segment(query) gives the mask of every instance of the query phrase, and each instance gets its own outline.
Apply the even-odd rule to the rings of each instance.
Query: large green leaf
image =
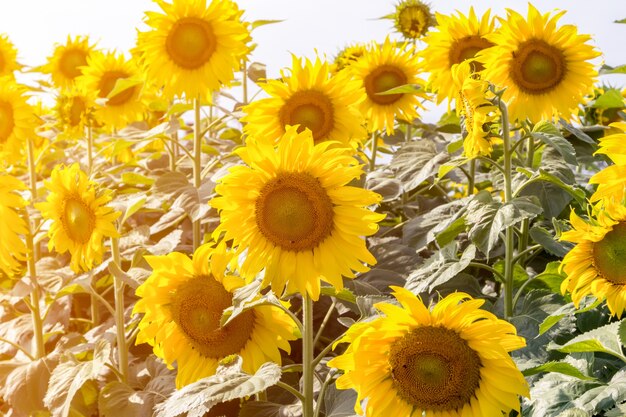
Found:
[[[534,139],[540,140],[549,146],[553,147],[563,158],[566,162],[574,165],[578,165],[576,158],[576,153],[572,144],[566,139],[562,135],[558,128],[551,123],[547,122],[541,122],[535,125],[531,134]]]
[[[624,358],[618,333],[619,331],[620,322],[614,322],[609,324],[582,334],[577,336],[565,343],[561,345],[553,342],[548,345],[548,349],[556,350],[567,353],[576,352],[603,352],[618,357],[626,362]]]
[[[572,365],[566,362],[555,361],[551,361],[544,364],[540,365],[530,368],[525,369],[521,372],[526,376],[530,376],[541,373],[546,372],[560,373],[566,375],[572,376],[584,380],[594,380],[594,378],[588,376],[583,373],[578,369]]]

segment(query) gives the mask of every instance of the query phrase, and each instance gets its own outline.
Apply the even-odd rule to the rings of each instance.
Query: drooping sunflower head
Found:
[[[498,122],[498,109],[492,102],[487,99],[488,95],[494,95],[489,92],[489,83],[480,79],[480,75],[472,72],[470,60],[454,66],[452,70],[452,75],[455,85],[460,85],[456,102],[457,114],[462,117],[462,126],[464,131],[463,154],[469,158],[475,158],[480,155],[489,156],[492,150],[491,136],[494,125]]]
[[[218,196],[210,203],[220,211],[221,223],[213,234],[216,238],[224,233],[226,240],[232,240],[241,252],[248,250],[241,270],[244,277],[251,278],[265,268],[263,285],[271,285],[276,294],[282,294],[286,285],[288,292],[308,293],[315,301],[320,293],[320,279],[339,289],[343,287],[342,277],[355,278],[354,272],[365,272],[376,261],[366,247],[364,238],[377,232],[377,223],[385,217],[365,208],[380,201],[380,196],[370,191],[345,185],[362,174],[362,168],[345,148],[332,147],[331,141],[315,145],[310,130],[299,133],[295,127],[289,127],[277,146],[251,137],[239,153],[246,165],[232,168],[229,174],[222,178],[216,189]]]
[[[22,67],[17,61],[17,51],[12,42],[11,42],[6,34],[0,34],[0,77],[4,77],[6,76],[13,77],[14,71],[18,70]]]
[[[52,55],[48,57],[47,64],[41,67],[41,71],[51,75],[53,83],[59,88],[63,90],[72,87],[75,83],[76,78],[82,75],[81,68],[87,65],[89,57],[95,50],[95,45],[90,45],[88,36],[76,36],[73,40],[69,34],[65,44],[56,44]]]
[[[26,203],[18,191],[26,190],[26,186],[18,179],[10,175],[0,174],[0,273],[4,274],[10,277],[20,270],[22,263],[26,261],[27,248],[21,237],[29,233],[27,225],[24,219],[20,216],[20,212],[25,208]]]
[[[92,92],[97,95],[96,104],[94,115],[97,121],[107,126],[121,128],[129,123],[140,119],[145,109],[142,93],[142,87],[144,83],[144,76],[134,59],[127,59],[121,54],[111,52],[105,53],[92,53],[88,60],[88,65],[82,69],[83,74],[78,80],[79,87],[84,91]]]
[[[35,124],[34,110],[27,102],[26,92],[24,87],[17,84],[12,77],[2,77],[0,80],[0,159],[13,162],[20,159],[25,141],[29,136],[33,134]]]
[[[441,103],[444,99],[453,100],[460,86],[455,84],[452,74],[452,69],[455,65],[475,57],[478,52],[494,45],[485,37],[494,31],[494,20],[490,16],[490,11],[486,12],[479,21],[472,6],[467,16],[457,11],[457,15],[448,16],[436,13],[437,24],[436,28],[425,36],[424,41],[427,45],[425,49],[420,52],[422,59],[424,71],[430,73],[428,83],[431,90],[437,93],[437,102]],[[482,65],[476,61],[472,61],[472,69],[476,71],[483,70]]]
[[[529,119],[534,122],[560,115],[568,120],[585,95],[592,91],[597,72],[590,61],[600,54],[588,43],[590,36],[578,34],[575,26],[569,25],[557,27],[557,22],[564,12],[541,14],[536,8],[529,4],[528,19],[513,10],[507,9],[507,20],[501,19],[501,29],[486,37],[496,45],[479,53],[479,61],[485,65],[484,78],[501,88],[506,88],[503,98],[509,106],[512,121]]]
[[[400,119],[412,122],[418,115],[417,108],[423,108],[420,100],[427,99],[424,90],[424,82],[419,76],[421,69],[414,51],[414,47],[410,47],[406,44],[397,47],[388,37],[382,45],[371,44],[367,53],[349,67],[349,70],[365,90],[367,96],[361,106],[361,110],[365,117],[368,130],[372,132],[384,129],[391,135],[394,131],[394,121],[396,117]],[[411,84],[410,91],[393,94],[382,94],[389,90]]]
[[[96,183],[91,182],[76,163],[67,167],[58,166],[52,171],[50,181],[45,181],[45,185],[49,192],[46,201],[35,205],[41,211],[43,218],[51,221],[48,235],[50,239],[48,246],[50,250],[55,250],[60,253],[70,252],[71,256],[70,266],[76,272],[87,271],[102,262],[104,252],[103,237],[119,237],[114,222],[120,214],[106,205],[111,199],[111,193],[107,190],[99,189]]]
[[[367,53],[367,45],[360,43],[345,46],[335,57],[333,63],[334,65],[333,72],[336,73],[344,69]]]
[[[316,143],[330,140],[341,142],[346,145],[355,140],[361,140],[366,134],[363,125],[363,120],[357,106],[365,99],[357,81],[352,80],[349,74],[344,72],[332,75],[328,63],[318,58],[314,61],[293,56],[290,73],[283,72],[282,80],[269,80],[261,86],[271,97],[254,101],[243,109],[246,114],[242,119],[245,133],[272,144],[278,141],[285,132],[288,126],[298,125],[298,131],[310,130]]]
[[[401,0],[396,6],[394,15],[393,16],[395,29],[406,39],[418,39],[425,35],[429,28],[435,24],[435,19],[432,13],[429,5],[419,0]]]
[[[624,146],[626,139],[626,122],[617,122],[610,125],[611,129],[619,133],[606,136],[600,140],[600,144],[597,153],[606,155],[613,161],[615,165],[609,165],[591,177],[588,184],[597,184],[597,189],[591,197],[589,201],[596,202],[607,199],[612,199],[616,201],[622,201],[626,196],[626,152]]]
[[[154,347],[154,352],[170,366],[177,362],[177,373],[176,384],[178,388],[215,373],[219,360],[236,353],[243,358],[243,371],[254,373],[264,362],[271,361],[281,364],[279,348],[288,352],[290,348],[288,341],[295,339],[295,325],[285,312],[273,306],[260,306],[242,313],[224,326],[219,325],[223,311],[232,305],[233,291],[244,285],[244,280],[227,272],[227,269],[233,258],[223,243],[215,247],[211,244],[206,244],[198,248],[191,259],[186,255],[176,252],[163,256],[150,256],[145,258],[153,269],[152,275],[136,290],[140,299],[134,307],[133,313],[144,313],[136,343],[148,343]]]
[[[567,275],[561,286],[562,293],[571,292],[572,299],[577,306],[584,296],[592,294],[601,301],[605,299],[610,312],[620,318],[626,309],[626,207],[620,202],[611,199],[603,201],[595,206],[592,214],[589,219],[585,220],[572,211],[570,217],[570,222],[573,229],[563,233],[560,239],[576,243],[575,247],[566,254],[562,262],[562,268]]]
[[[385,315],[372,321],[358,324],[349,329],[341,342],[351,342],[344,354],[330,360],[329,366],[341,369],[345,372],[336,382],[339,389],[355,389],[359,395],[354,410],[362,414],[361,401],[367,397],[366,415],[370,417],[423,415],[435,415],[444,417],[508,415],[511,410],[519,410],[518,395],[529,396],[528,384],[508,353],[525,346],[525,340],[517,335],[514,326],[479,308],[484,302],[463,293],[454,293],[439,301],[431,311],[413,294],[404,288],[392,287],[400,306],[382,302],[375,306]]]
[[[138,34],[137,49],[142,55],[148,77],[153,82],[164,89],[164,94],[169,98],[185,96],[189,99],[201,96],[206,97],[210,92],[219,90],[223,86],[229,86],[234,77],[234,71],[238,70],[240,60],[248,51],[249,32],[245,24],[241,22],[241,13],[236,4],[228,0],[212,0],[207,7],[206,0],[175,0],[171,3],[155,0],[165,13],[147,12],[145,21],[152,29]]]
[[[64,91],[58,95],[54,111],[57,127],[61,132],[59,139],[76,139],[84,136],[84,128],[88,122],[93,110],[95,97],[75,85],[72,89]]]

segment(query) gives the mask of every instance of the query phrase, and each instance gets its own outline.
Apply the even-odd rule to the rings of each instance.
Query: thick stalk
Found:
[[[474,194],[475,180],[476,164],[475,159],[471,159],[469,162],[469,166],[468,185],[468,190],[467,195],[470,196]]]
[[[121,278],[114,274],[115,318],[118,355],[118,370],[122,378],[122,382],[126,382],[128,378],[128,351],[126,342],[125,331],[124,304],[124,289],[125,285]],[[119,249],[119,242],[117,238],[111,238],[111,248],[113,261],[121,271],[121,261]]]
[[[514,255],[514,233],[513,226],[508,226],[505,232],[505,248],[504,291],[504,309],[505,317],[509,318],[513,316],[513,271],[514,265],[513,261]],[[505,195],[504,199],[505,203],[512,201],[512,157],[509,126],[508,111],[506,105],[500,100],[499,105],[502,116],[502,130],[504,154],[503,156],[504,162],[504,189]]]
[[[313,397],[314,393],[313,389],[314,377],[314,368],[313,319],[313,302],[308,294],[303,294],[303,319],[304,331],[302,335],[303,344],[302,357],[303,373],[302,382],[304,400],[303,407],[303,417],[314,417]]]
[[[370,163],[370,172],[373,172],[375,168],[376,163],[377,151],[378,147],[377,138],[378,140],[376,133],[373,133],[372,136],[371,154]]]
[[[529,239],[529,235],[530,219],[523,219],[521,227],[521,234],[518,246],[518,252],[524,252],[528,246]],[[526,166],[532,169],[533,165],[535,149],[534,139],[531,135],[528,139]],[[519,258],[520,263],[524,263],[524,255]]]
[[[202,134],[200,113],[201,107],[200,99],[196,98],[194,101],[194,147],[193,170],[194,188],[199,189],[201,185],[201,160],[202,152],[201,148],[202,144]],[[194,251],[201,245],[201,221],[198,217],[193,223],[193,247]]]

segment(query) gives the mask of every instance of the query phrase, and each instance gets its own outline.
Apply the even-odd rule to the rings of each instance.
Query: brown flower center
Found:
[[[86,107],[85,103],[83,99],[79,97],[72,97],[68,106],[68,111],[67,115],[69,124],[72,127],[78,126],[81,123],[83,115],[86,111]]]
[[[302,132],[306,128],[310,129],[316,143],[327,139],[334,126],[334,113],[332,101],[322,92],[312,90],[298,91],[287,100],[280,110],[279,117],[282,126],[299,124],[298,132]]]
[[[106,98],[113,90],[118,80],[128,78],[129,74],[122,71],[107,71],[102,76],[98,84],[99,94],[99,98]],[[137,87],[133,86],[122,91],[108,98],[107,105],[114,106],[122,105],[131,100],[135,93]]]
[[[450,49],[449,54],[449,65],[451,68],[454,64],[458,64],[468,59],[474,58],[477,53],[482,50],[494,46],[491,42],[478,35],[472,35],[456,40]],[[474,60],[471,64],[473,72],[482,71],[484,68],[482,64]]]
[[[304,251],[314,249],[332,233],[334,224],[333,220],[334,214],[332,201],[320,183],[318,179],[307,173],[280,173],[277,177],[269,181],[262,189],[256,203],[256,222],[261,232],[269,241],[282,248],[289,251]]]
[[[364,81],[366,92],[370,100],[371,100],[375,103],[383,105],[391,104],[402,98],[403,94],[389,94],[383,95],[377,94],[406,84],[408,79],[405,73],[399,68],[393,65],[381,65],[373,70],[366,76]]]
[[[191,279],[178,287],[172,298],[171,309],[173,320],[181,329],[196,350],[204,357],[221,358],[240,352],[248,342],[254,329],[255,323],[255,313],[251,310],[244,312],[238,316],[226,326],[220,328],[220,321],[223,311],[232,305],[232,294],[227,291],[223,285],[210,276],[199,276]]]
[[[424,35],[432,23],[432,16],[429,8],[426,4],[418,3],[417,4],[409,5],[399,10],[396,23],[397,28],[405,38],[409,38],[413,39],[418,38]]]
[[[210,23],[202,19],[195,17],[185,17],[180,19],[174,24],[167,37],[166,42],[166,50],[172,60],[179,66],[183,68],[192,70],[201,67],[208,62],[215,51],[218,43]]]
[[[614,284],[621,285],[626,284],[626,222],[621,222],[612,227],[611,231],[607,233],[601,241],[593,243],[593,264],[603,277]]]
[[[467,342],[454,331],[446,328],[428,326],[416,328],[391,346],[389,362],[392,372],[394,386],[400,397],[409,403],[423,410],[446,411],[460,409],[472,399],[480,383],[480,370],[482,366],[478,354],[468,346]]]
[[[531,39],[519,45],[514,54],[511,71],[511,76],[519,88],[526,93],[536,95],[542,94],[552,90],[562,82],[567,70],[567,63],[563,51],[553,46],[542,40],[536,39]]]
[[[81,49],[70,49],[65,51],[64,51],[60,58],[59,63],[59,69],[62,74],[66,77],[73,80],[77,76],[81,75],[80,67],[87,65],[87,57],[88,53]]]
[[[89,207],[81,200],[71,198],[65,201],[65,204],[63,210],[63,216],[61,220],[65,230],[69,238],[74,241],[83,244],[87,243],[91,237],[93,231],[95,227],[95,215],[92,209]]]
[[[0,101],[0,144],[6,143],[13,131],[15,126],[13,110],[13,106],[9,102]]]

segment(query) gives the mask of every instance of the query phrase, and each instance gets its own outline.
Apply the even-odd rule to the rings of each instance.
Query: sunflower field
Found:
[[[480,14],[468,5],[449,15],[420,0],[401,0],[388,6],[388,36],[365,43],[347,43],[335,56],[294,54],[276,78],[267,75],[272,63],[255,62],[255,34],[282,21],[247,19],[245,10],[231,0],[154,0],[156,11],[146,11],[132,50],[124,52],[102,49],[87,35],[72,34],[55,44],[43,66],[22,63],[9,33],[0,35],[0,415],[15,417],[236,417],[626,417],[626,239],[626,89],[603,82],[604,74],[625,75],[626,65],[605,62],[592,37],[561,21],[566,12],[528,4],[525,9]],[[443,108],[436,124],[425,121],[424,114]],[[605,23],[623,29],[626,18]]]

